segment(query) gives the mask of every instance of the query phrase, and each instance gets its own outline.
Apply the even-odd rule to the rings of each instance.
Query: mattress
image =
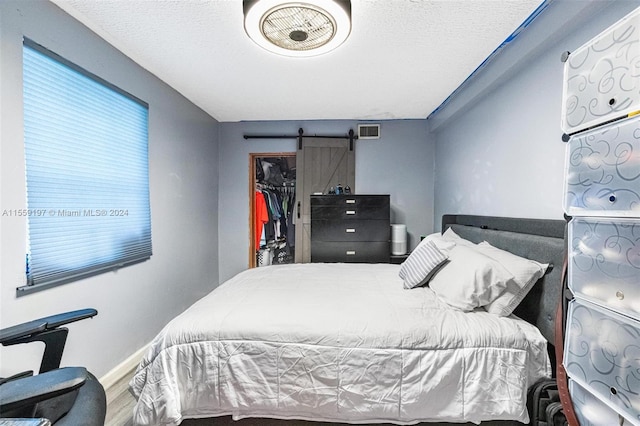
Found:
[[[270,265],[244,271],[211,292],[169,323],[152,342],[130,383],[130,390],[137,400],[134,410],[134,423],[141,425],[178,425],[183,419],[231,415],[235,418],[256,417],[363,423],[389,422],[399,424],[413,424],[423,421],[478,422],[491,419],[511,419],[527,423],[526,396],[528,387],[536,381],[551,375],[545,339],[534,326],[516,317],[499,317],[480,310],[464,313],[447,306],[428,288],[405,289],[398,275],[399,265],[383,264],[317,264]]]

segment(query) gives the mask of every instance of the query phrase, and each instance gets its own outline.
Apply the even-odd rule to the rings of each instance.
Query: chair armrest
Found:
[[[6,382],[31,376],[33,375],[33,371],[31,370],[27,370],[29,371],[25,371],[17,373],[9,377],[0,378],[0,385],[4,384]]]
[[[46,400],[72,391],[79,388],[85,383],[87,376],[87,370],[83,367],[66,367],[43,373],[38,375],[10,381],[0,385],[0,412],[11,410],[24,406],[32,405],[38,402]]]
[[[97,315],[96,309],[83,309],[49,316],[35,320],[13,326],[0,330],[0,344],[8,344],[15,340],[21,339],[27,337],[40,333],[46,330],[54,329],[62,325],[78,321],[83,319],[90,318]]]
[[[45,349],[39,371],[41,373],[53,370],[59,368],[67,337],[68,329],[61,326],[97,315],[97,310],[93,309],[83,309],[54,315],[42,318],[0,330],[0,344],[7,346],[38,341],[45,343]]]
[[[45,330],[47,325],[46,321],[41,320],[29,321],[31,322],[24,323],[9,327],[0,330],[0,344],[4,344],[13,340],[18,339],[35,334],[41,332]]]
[[[97,315],[97,310],[93,309],[83,309],[54,315],[43,318],[47,323],[47,329],[51,329],[56,328],[62,325],[93,317]]]

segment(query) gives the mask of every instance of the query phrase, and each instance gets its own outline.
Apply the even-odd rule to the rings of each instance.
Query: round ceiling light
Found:
[[[310,0],[306,2],[290,2],[279,0],[244,0],[245,30],[251,39],[260,46],[272,52],[282,55],[304,57],[319,55],[331,51],[343,43],[351,32],[350,5],[350,0]]]

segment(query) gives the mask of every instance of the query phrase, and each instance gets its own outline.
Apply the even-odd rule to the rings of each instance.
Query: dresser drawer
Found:
[[[619,414],[609,406],[590,393],[574,381],[569,378],[568,385],[569,389],[576,414],[581,426],[608,426],[621,424],[619,418]],[[634,424],[638,425],[637,420]]]
[[[390,258],[390,249],[389,242],[332,242],[316,241],[312,240],[311,245],[311,262],[339,262],[362,263],[388,263]]]
[[[613,122],[612,123],[572,136],[567,147],[565,172],[564,211],[571,216],[592,216],[596,215],[640,217],[640,116]]]
[[[567,337],[565,342],[564,361],[565,368],[570,378],[627,417],[638,420],[640,412],[640,322],[577,298],[570,302],[567,320]]]
[[[569,246],[568,285],[573,293],[592,302],[618,310],[640,320],[640,220],[593,218],[573,218],[569,224],[568,231]]]
[[[343,220],[364,219],[373,219],[390,220],[390,207],[389,196],[384,195],[376,196],[359,196],[337,195],[329,195],[327,196],[311,196],[311,213],[312,219],[339,219]]]
[[[562,110],[562,129],[565,133],[570,134],[625,116],[629,113],[640,109],[640,85],[637,74],[637,51],[640,40],[640,10],[639,8],[578,49],[571,53],[564,67],[564,76]]]
[[[311,234],[313,240],[322,241],[381,241],[386,242],[390,240],[390,227],[389,220],[311,220]]]

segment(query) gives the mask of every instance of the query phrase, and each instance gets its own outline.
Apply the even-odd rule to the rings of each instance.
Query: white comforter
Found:
[[[388,422],[410,424],[425,421],[477,422],[489,419],[513,419],[527,422],[526,395],[528,386],[537,380],[551,375],[545,340],[535,327],[514,317],[499,317],[480,310],[469,313],[457,311],[440,302],[429,288],[404,289],[398,274],[399,266],[386,264],[297,264],[256,268],[241,273],[213,291],[167,325],[154,340],[130,384],[130,389],[138,401],[134,410],[134,422],[141,425],[178,424],[185,418],[208,417],[231,414],[234,418],[253,417],[291,418],[358,423]]]

